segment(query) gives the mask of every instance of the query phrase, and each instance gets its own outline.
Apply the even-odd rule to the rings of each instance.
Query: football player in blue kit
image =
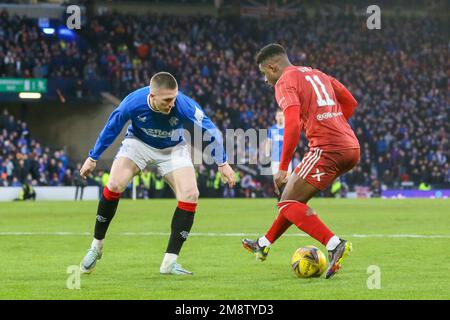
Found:
[[[120,196],[132,179],[136,175],[148,165],[156,166],[174,192],[178,202],[171,223],[171,232],[166,252],[160,267],[160,274],[169,274],[188,275],[192,273],[176,262],[182,246],[187,238],[192,226],[199,196],[194,168],[192,162],[188,145],[180,133],[183,129],[183,122],[189,121],[202,128],[212,139],[212,156],[224,180],[233,188],[236,176],[228,163],[220,132],[195,101],[178,90],[177,80],[169,73],[161,72],[152,76],[149,86],[137,90],[129,94],[112,113],[80,171],[81,176],[85,178],[93,172],[101,155],[113,142],[120,133],[127,121],[132,120],[127,133],[113,162],[108,182],[102,193],[97,212],[93,241],[80,266],[81,272],[86,273],[92,272],[98,260],[102,258],[105,235],[118,206]]]
[[[274,178],[278,172],[279,168],[282,151],[285,119],[282,110],[277,110],[275,116],[276,123],[268,129],[268,136],[265,145],[265,150],[266,156],[270,156],[271,162],[271,171]],[[280,200],[281,195],[283,187],[280,188],[276,185],[274,180],[275,193],[277,194],[278,200]],[[292,161],[287,170],[289,175],[292,171]]]
[[[268,136],[265,147],[266,155],[271,157],[271,165],[272,175],[274,176],[279,172],[279,167],[282,151],[283,140],[284,130],[284,116],[282,110],[277,110],[275,115],[276,123],[268,129]],[[292,170],[292,164],[291,162],[288,169],[289,174]]]

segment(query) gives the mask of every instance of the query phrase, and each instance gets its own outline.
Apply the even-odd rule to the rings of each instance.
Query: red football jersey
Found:
[[[359,148],[359,143],[344,114],[340,104],[337,99],[332,83],[334,79],[319,70],[308,67],[295,66],[291,66],[285,69],[275,86],[275,95],[278,104],[283,111],[291,106],[298,105],[301,111],[299,115],[302,128],[305,132],[310,148],[319,148],[326,151]]]

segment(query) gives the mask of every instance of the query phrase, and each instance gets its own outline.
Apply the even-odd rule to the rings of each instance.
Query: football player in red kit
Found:
[[[293,224],[306,233],[326,246],[329,256],[329,264],[326,275],[327,279],[333,276],[341,267],[342,261],[352,249],[351,243],[337,236],[319,219],[315,211],[306,204],[318,192],[327,188],[336,178],[354,167],[359,161],[360,148],[359,143],[348,121],[358,104],[351,94],[340,82],[317,69],[292,65],[284,48],[277,44],[269,44],[260,50],[256,57],[256,61],[268,84],[274,87],[276,99],[285,116],[284,140],[278,174],[274,177],[277,188],[284,187],[278,207],[280,213],[264,237],[254,240],[246,239],[242,241],[244,248],[252,252],[262,261],[266,259],[270,246]],[[309,151],[289,177],[287,170],[303,130],[309,142]]]

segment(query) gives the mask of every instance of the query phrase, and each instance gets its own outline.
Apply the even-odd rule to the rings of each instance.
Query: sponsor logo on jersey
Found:
[[[140,128],[143,132],[150,136],[158,138],[168,138],[172,136],[173,130],[169,131],[162,130],[160,129],[144,128]]]
[[[341,112],[325,112],[327,113],[318,114],[316,117],[317,120],[320,121],[336,117],[342,116],[344,114]]]

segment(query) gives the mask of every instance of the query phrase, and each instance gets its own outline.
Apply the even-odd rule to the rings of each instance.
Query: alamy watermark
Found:
[[[381,10],[379,6],[377,5],[371,5],[367,8],[366,13],[371,15],[367,18],[367,20],[366,24],[368,29],[371,30],[377,29],[377,30],[381,29]]]
[[[79,6],[75,5],[71,5],[66,8],[66,13],[70,15],[69,16],[66,21],[66,24],[67,28],[72,30],[75,29],[80,30],[81,28],[81,9]]]
[[[368,290],[381,289],[381,270],[379,266],[375,265],[369,265],[367,269],[367,273],[369,276],[366,282]]]
[[[69,275],[66,281],[66,285],[67,289],[73,290],[77,290],[81,289],[81,274],[80,267],[77,265],[71,265],[67,267],[66,273],[69,274]]]
[[[194,148],[192,159],[193,165],[199,165],[203,164],[210,165],[221,162],[225,154],[230,165],[238,164],[247,165],[257,165],[261,166],[260,175],[271,175],[272,173],[269,166],[271,159],[266,155],[265,146],[269,137],[267,129],[255,129],[251,128],[246,130],[240,129],[225,129],[225,136],[217,129],[203,131],[202,128],[195,126],[192,134],[187,129],[178,129],[171,132],[163,133],[155,132],[154,135],[170,135],[172,141],[177,142],[184,140],[186,143]],[[171,158],[175,158],[183,156],[183,148],[176,146],[172,150]],[[280,154],[281,144],[276,141],[272,141],[271,153]]]

